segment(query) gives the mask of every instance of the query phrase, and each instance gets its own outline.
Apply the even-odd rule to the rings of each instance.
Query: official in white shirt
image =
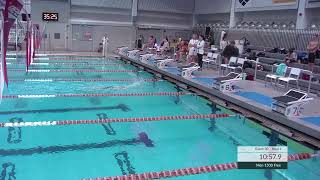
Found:
[[[223,51],[228,44],[227,40],[226,42],[227,33],[224,31],[222,31],[221,34],[220,45],[220,49]]]
[[[197,49],[198,63],[201,68],[202,68],[203,61],[201,60],[203,60],[204,48],[205,44],[204,37],[203,35],[199,35],[199,39],[197,43]]]
[[[188,44],[189,49],[188,60],[190,62],[194,61],[197,55],[197,48],[198,38],[197,34],[193,34],[192,37],[192,38],[189,42],[189,46]]]
[[[105,34],[102,40],[103,44],[103,56],[106,57],[107,55],[108,47],[109,39],[107,34]]]

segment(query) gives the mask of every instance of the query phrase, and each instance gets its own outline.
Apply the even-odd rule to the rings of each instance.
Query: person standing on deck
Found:
[[[105,34],[102,40],[103,44],[103,56],[106,57],[107,55],[108,47],[109,39],[107,34]]]
[[[204,50],[204,48],[205,44],[204,37],[203,35],[199,35],[199,39],[197,43],[197,51],[198,63],[202,71],[203,58]]]
[[[192,37],[192,38],[189,42],[188,46],[189,50],[188,59],[188,63],[195,62],[197,57],[197,50],[198,36],[197,34],[193,34]]]

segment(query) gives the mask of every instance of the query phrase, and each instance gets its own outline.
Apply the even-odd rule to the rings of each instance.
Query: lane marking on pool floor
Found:
[[[188,168],[187,168],[172,170],[163,171],[157,172],[149,172],[138,174],[125,175],[121,176],[101,177],[94,178],[80,179],[83,180],[139,180],[156,179],[160,179],[177,177],[204,174],[216,172],[229,170],[238,169],[238,165],[236,161],[232,163],[228,163],[205,166]],[[310,159],[315,157],[319,157],[319,154],[301,153],[297,154],[288,155],[288,161],[297,161]]]
[[[151,78],[143,79],[133,79],[135,78],[127,79],[99,79],[101,78],[93,79],[82,79],[60,78],[50,78],[46,79],[12,79],[8,81],[15,82],[56,82],[60,81],[71,82],[142,82],[140,81],[147,82],[154,82],[163,81],[165,80]]]
[[[51,69],[38,69],[34,70],[16,69],[8,69],[8,71],[15,72],[29,72],[46,73],[58,73],[75,72],[89,72],[106,73],[120,73],[137,72],[141,72],[143,71],[133,70],[95,70],[89,69],[73,70]]]
[[[49,98],[68,97],[119,97],[138,96],[175,96],[190,95],[194,95],[194,93],[184,92],[144,92],[142,93],[110,93],[90,94],[62,94],[42,95],[6,95],[1,97],[4,99],[13,99],[26,98],[24,99],[31,98]]]
[[[205,119],[212,118],[210,119],[220,118],[224,118],[233,117],[236,115],[224,114],[205,114],[201,115],[195,114],[197,115],[189,115],[169,116],[147,117],[141,117],[119,118],[115,118],[88,120],[71,120],[49,121],[44,121],[30,122],[0,123],[0,128],[11,127],[21,127],[48,126],[60,126],[73,125],[90,124],[94,124],[115,123],[121,123],[136,122],[157,121],[165,121],[182,120],[180,121],[199,119]]]

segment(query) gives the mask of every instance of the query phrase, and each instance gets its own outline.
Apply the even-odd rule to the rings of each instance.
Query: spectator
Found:
[[[221,36],[220,45],[220,49],[223,51],[228,44],[226,40],[227,36],[227,33],[224,31],[222,31]]]
[[[176,58],[180,61],[184,60],[183,59],[186,55],[188,51],[188,43],[185,41],[181,41],[178,46],[178,50],[179,49],[176,55]]]
[[[308,58],[309,70],[312,71],[313,71],[313,69],[316,57],[316,53],[320,47],[319,48],[320,44],[320,39],[319,34],[316,34],[314,38],[312,39],[311,40],[308,44],[307,48],[308,52]]]
[[[148,48],[154,48],[155,46],[156,40],[154,36],[150,36],[147,43],[143,46],[143,50],[147,49]]]
[[[224,58],[225,62],[223,63],[228,64],[231,57],[238,57],[239,55],[239,50],[235,45],[235,41],[231,41],[230,44],[225,47],[222,54]]]
[[[140,35],[137,41],[137,47],[138,49],[142,49],[143,45],[143,39],[142,35]]]
[[[256,60],[257,59],[257,55],[256,52],[252,51],[248,53],[248,59],[252,60]]]
[[[204,37],[203,35],[200,35],[199,38],[197,45],[197,51],[198,63],[201,69],[202,69],[203,60],[204,48],[205,44]]]
[[[209,34],[208,41],[210,46],[215,45],[214,34],[212,32]]]
[[[189,49],[189,53],[188,62],[194,62],[196,58],[197,54],[196,48],[197,48],[198,39],[198,35],[197,34],[193,34],[192,37],[192,39],[190,40],[188,45]]]
[[[288,65],[291,63],[297,62],[297,55],[294,51],[295,49],[294,48],[290,48],[289,51],[290,52],[286,55],[285,60],[285,64]]]
[[[160,48],[161,53],[168,52],[170,50],[170,46],[167,36],[166,39],[165,37],[161,43]]]

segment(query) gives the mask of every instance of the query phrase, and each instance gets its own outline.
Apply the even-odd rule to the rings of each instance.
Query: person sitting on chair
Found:
[[[169,51],[170,49],[170,45],[167,37],[165,38],[164,38],[160,46],[160,50],[162,54]]]
[[[289,65],[290,63],[297,62],[297,55],[294,51],[295,49],[294,48],[290,48],[289,51],[290,52],[286,55],[285,60],[286,65]]]
[[[155,36],[150,36],[147,43],[145,45],[144,43],[143,50],[144,50],[148,48],[154,48],[155,46],[156,41],[154,37]]]
[[[224,58],[224,62],[225,60],[224,64],[228,64],[231,57],[238,57],[239,55],[239,50],[235,45],[235,41],[231,41],[230,44],[225,47],[222,54]]]

